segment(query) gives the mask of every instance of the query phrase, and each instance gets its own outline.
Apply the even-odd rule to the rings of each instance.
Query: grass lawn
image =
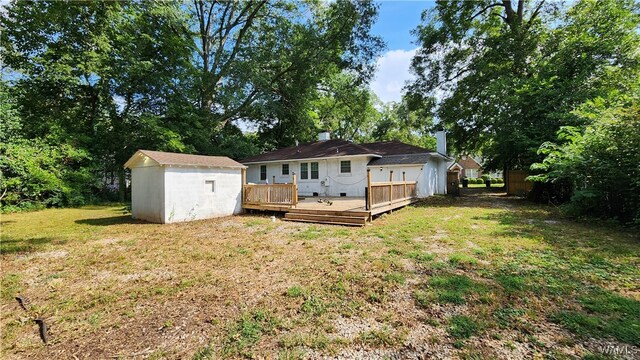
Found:
[[[482,184],[468,184],[468,188],[486,188],[486,184],[484,183]],[[502,188],[506,185],[503,183],[492,183],[491,186],[491,188]],[[463,186],[461,183],[458,187],[463,188]]]
[[[640,358],[640,242],[637,232],[597,222],[577,222],[563,218],[551,208],[493,194],[455,198],[437,197],[379,218],[366,228],[352,228],[274,221],[268,216],[249,215],[160,226],[131,220],[123,206],[99,206],[2,215],[1,325],[3,358],[269,358],[288,359],[334,357],[352,358],[573,359]],[[43,317],[50,329],[49,345],[42,345],[34,317]],[[14,297],[19,294],[30,299],[30,311],[22,311]]]

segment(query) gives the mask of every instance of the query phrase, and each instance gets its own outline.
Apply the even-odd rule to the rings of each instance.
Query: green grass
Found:
[[[468,316],[460,315],[453,315],[449,321],[448,334],[457,340],[470,338],[472,336],[477,335],[480,330],[480,326],[477,321]]]
[[[466,302],[468,296],[475,294],[475,295],[486,292],[486,287],[482,284],[476,282],[464,275],[444,274],[442,275],[432,277],[428,283],[428,289],[435,294],[435,300],[441,303],[462,304]]]
[[[263,310],[255,310],[248,312],[244,312],[237,321],[228,325],[227,328],[228,334],[223,344],[222,355],[231,357],[242,356],[252,357],[252,353],[251,349],[260,339],[263,334],[272,333],[279,325],[279,320],[268,312]]]
[[[435,197],[383,216],[362,228],[271,222],[269,216],[239,216],[177,224],[158,225],[132,221],[122,206],[99,206],[70,209],[54,209],[2,216],[0,299],[1,303],[2,353],[10,357],[46,358],[52,353],[73,353],[79,348],[95,359],[139,352],[141,343],[154,351],[143,356],[204,359],[231,358],[270,358],[297,359],[312,356],[338,357],[342,352],[356,349],[410,351],[403,345],[415,329],[433,327],[428,343],[437,353],[446,350],[454,358],[516,357],[523,343],[544,358],[560,358],[568,352],[578,357],[597,356],[589,353],[591,339],[622,342],[623,346],[640,346],[640,306],[637,280],[640,276],[640,245],[636,231],[605,222],[570,220],[552,207],[528,203],[522,199],[481,195],[457,198]],[[55,341],[48,347],[37,346],[25,335],[35,328],[13,298],[18,294],[29,297],[34,312],[47,318],[55,327]],[[119,328],[127,337],[103,337]],[[550,333],[544,329],[560,325],[564,331]],[[100,350],[118,348],[117,354]],[[167,337],[183,339],[168,343]]]

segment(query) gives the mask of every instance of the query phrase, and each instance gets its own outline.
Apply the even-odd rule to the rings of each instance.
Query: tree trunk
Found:
[[[119,201],[121,202],[125,202],[126,200],[126,181],[125,172],[124,168],[120,168],[119,170],[118,168],[118,183]]]

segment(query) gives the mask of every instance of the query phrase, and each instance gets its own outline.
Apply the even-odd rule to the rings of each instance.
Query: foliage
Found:
[[[40,140],[20,140],[8,143],[0,143],[0,170],[2,175],[0,187],[4,211],[32,208],[39,205],[77,205],[83,203],[87,195],[91,193],[92,187],[92,177],[89,171],[81,166],[88,158],[88,153],[68,145],[51,146]],[[61,167],[60,163],[66,165]]]
[[[543,174],[531,178],[543,182],[568,182],[574,189],[570,202],[566,209],[575,214],[586,214],[619,218],[622,222],[634,222],[640,225],[640,151],[640,105],[636,100],[626,104],[612,104],[601,99],[588,103],[575,113],[579,116],[587,118],[591,123],[582,132],[574,127],[563,127],[558,134],[560,144],[548,142],[542,146],[540,152],[546,155],[544,161],[533,166],[534,170],[542,170]]]
[[[632,1],[602,1],[586,0],[575,2],[568,9],[557,3],[540,0],[533,2],[523,1],[441,1],[423,14],[423,23],[415,30],[420,46],[411,66],[418,78],[407,88],[411,97],[422,99],[422,107],[433,112],[450,132],[458,150],[481,153],[487,169],[512,168],[526,168],[543,157],[537,151],[542,143],[554,140],[556,131],[563,126],[585,126],[585,119],[574,115],[572,111],[585,102],[608,93],[634,92],[640,72],[640,42],[638,4]]]
[[[12,167],[28,166],[16,163],[17,146],[25,146],[24,151],[37,152],[36,146],[62,147],[62,155],[76,160],[46,167],[75,194],[90,194],[105,173],[117,173],[121,201],[124,197],[126,175],[121,165],[138,149],[146,149],[220,155],[241,158],[315,136],[322,122],[312,115],[319,107],[328,118],[332,101],[325,106],[320,99],[332,99],[343,112],[326,121],[345,137],[359,138],[376,114],[366,84],[372,76],[373,60],[382,49],[383,41],[369,31],[377,15],[377,5],[370,1],[300,2],[278,1],[246,1],[224,2],[198,0],[188,4],[172,2],[143,2],[129,0],[114,2],[103,1],[77,2],[44,1],[39,3],[11,1],[0,14],[0,55],[8,77],[2,79],[0,112],[7,120],[0,125],[0,139],[11,142]],[[19,196],[50,205],[70,204],[50,191],[43,191],[38,195]],[[86,183],[63,181],[60,177],[81,172]],[[66,156],[73,151],[83,152],[82,164],[76,156]],[[18,141],[23,138],[36,140],[30,144]],[[258,132],[243,133],[245,126]]]
[[[318,92],[318,99],[312,103],[312,114],[316,128],[330,130],[333,137],[362,142],[371,140],[371,130],[379,120],[380,112],[374,107],[378,101],[376,96],[364,85],[358,85],[358,78],[348,73],[340,73],[330,77],[322,83]]]
[[[395,140],[429,149],[436,149],[436,139],[429,135],[435,130],[433,126],[432,116],[419,110],[414,110],[409,100],[405,98],[399,103],[392,102],[387,104],[383,104],[381,110],[380,119],[373,130],[372,137],[379,141],[390,141]]]

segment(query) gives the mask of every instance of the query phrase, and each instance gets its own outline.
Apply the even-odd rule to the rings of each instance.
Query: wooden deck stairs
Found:
[[[283,220],[287,221],[306,222],[337,225],[354,226],[365,226],[370,216],[370,212],[361,210],[355,211],[343,211],[321,210],[299,209],[294,208],[287,211],[284,216]]]

